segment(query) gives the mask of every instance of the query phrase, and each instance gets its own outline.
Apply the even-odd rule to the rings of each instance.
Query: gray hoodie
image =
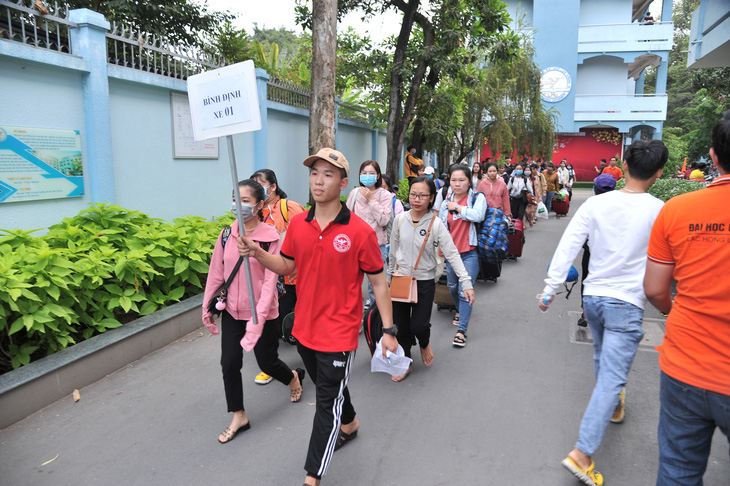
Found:
[[[473,288],[471,280],[463,264],[449,231],[437,216],[434,222],[429,239],[414,275],[413,269],[431,221],[434,217],[433,213],[429,212],[422,217],[415,227],[410,211],[396,215],[393,225],[391,236],[389,265],[387,274],[389,281],[398,266],[397,271],[399,275],[413,275],[418,280],[433,280],[435,276],[436,262],[436,257],[439,247],[446,259],[452,266],[464,290],[468,290]]]

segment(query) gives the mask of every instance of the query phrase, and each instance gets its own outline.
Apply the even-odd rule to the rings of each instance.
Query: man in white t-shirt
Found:
[[[653,222],[664,204],[646,192],[661,174],[668,157],[668,150],[660,140],[638,140],[629,147],[624,165],[626,184],[623,189],[589,198],[576,212],[562,236],[549,267],[546,283],[538,305],[545,312],[553,300],[557,289],[565,281],[571,265],[587,239],[590,250],[589,274],[584,283],[583,306],[594,343],[594,366],[596,384],[581,423],[578,442],[562,464],[586,484],[596,486],[603,485],[603,476],[597,471],[591,457],[599,447],[609,422],[620,423],[624,418],[624,389],[629,371],[644,332],[642,327],[643,311],[646,298],[643,289],[643,281],[646,265],[648,243]]]

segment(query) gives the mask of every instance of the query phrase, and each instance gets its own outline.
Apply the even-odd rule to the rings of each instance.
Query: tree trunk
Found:
[[[313,154],[324,147],[335,148],[335,84],[337,0],[313,0],[312,21],[312,56],[311,97],[309,127],[309,153]]]

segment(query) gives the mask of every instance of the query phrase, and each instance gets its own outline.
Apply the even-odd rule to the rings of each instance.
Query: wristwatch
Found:
[[[388,334],[392,336],[396,336],[397,334],[397,327],[394,323],[392,326],[387,328],[383,327],[383,332],[384,334]]]

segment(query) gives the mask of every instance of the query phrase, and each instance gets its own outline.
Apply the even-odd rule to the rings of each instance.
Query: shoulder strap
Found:
[[[288,201],[285,199],[281,199],[280,208],[281,213],[285,223],[289,222],[288,221]]]
[[[434,221],[436,217],[434,216],[433,216],[428,228],[428,230],[425,236],[424,241],[421,248],[413,269],[415,273],[428,240]]]
[[[221,244],[222,242],[222,246],[224,249],[231,232],[231,227],[230,225],[223,229]]]

